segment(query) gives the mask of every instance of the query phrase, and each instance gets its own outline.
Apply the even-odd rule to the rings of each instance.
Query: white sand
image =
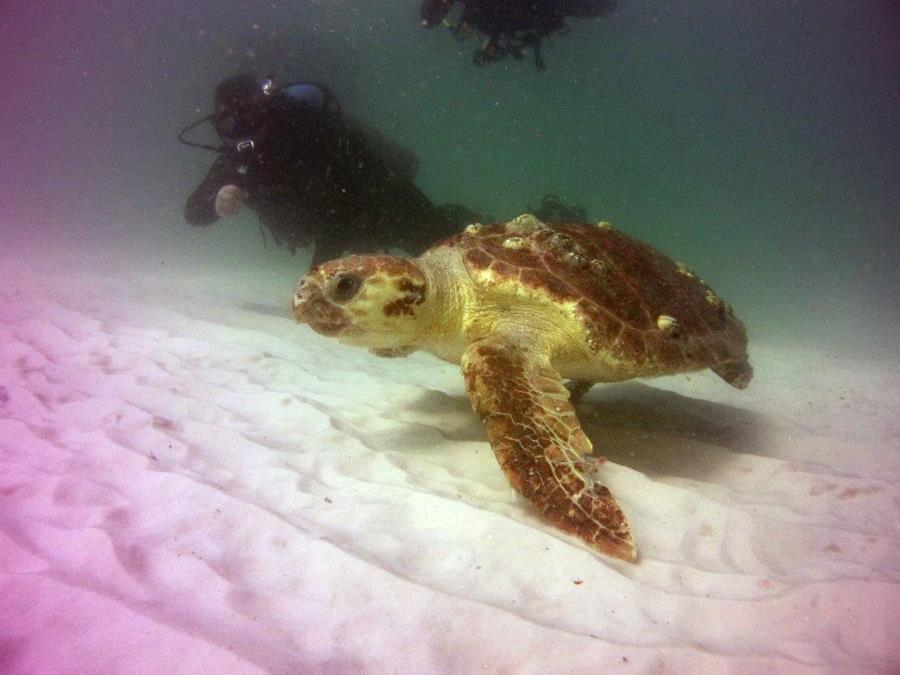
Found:
[[[389,361],[337,344],[293,323],[286,309],[302,262],[274,252],[210,263],[220,233],[177,253],[86,258],[5,250],[0,266],[0,673],[607,673],[900,672],[900,428],[897,411],[900,383],[896,362],[852,360],[821,349],[750,344],[757,377],[747,392],[734,391],[711,374],[596,387],[578,409],[587,433],[608,460],[603,474],[630,518],[642,557],[633,565],[599,557],[548,525],[507,485],[465,396],[458,368],[423,355]]]

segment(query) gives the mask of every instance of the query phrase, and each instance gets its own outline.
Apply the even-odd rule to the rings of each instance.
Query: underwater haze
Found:
[[[900,671],[900,365],[900,5],[895,1],[621,0],[606,17],[572,19],[570,32],[545,39],[540,73],[529,56],[476,66],[471,56],[478,43],[420,27],[418,0],[110,1],[3,0],[0,17],[0,673],[289,673],[888,672]],[[504,221],[536,208],[548,193],[688,264],[730,303],[746,326],[756,378],[742,393],[707,374],[597,386],[577,407],[584,429],[606,461],[603,474],[632,520],[641,556],[635,565],[602,558],[555,529],[507,484],[467,399],[459,367],[422,355],[386,360],[319,336],[291,319],[290,298],[313,253],[279,248],[249,210],[203,229],[184,222],[184,201],[206,175],[215,154],[178,143],[178,131],[212,111],[212,90],[225,78],[248,70],[277,79],[325,81],[344,109],[417,153],[416,183],[433,202],[456,202]],[[208,124],[192,137],[215,142]]]
[[[210,154],[176,144],[176,131],[211,109],[212,88],[224,77],[249,69],[281,79],[318,79],[331,85],[344,107],[416,151],[421,161],[417,184],[436,202],[455,201],[505,220],[537,204],[546,192],[586,207],[591,218],[607,220],[698,269],[749,318],[751,334],[792,334],[812,323],[832,327],[843,344],[866,338],[888,348],[896,329],[900,162],[900,13],[895,2],[621,2],[612,14],[595,20],[573,20],[571,34],[551,37],[545,47],[548,70],[538,74],[527,59],[474,67],[470,55],[476,45],[418,27],[418,2],[101,3],[4,2],[2,9],[2,210],[6,240],[70,245],[73,241],[103,239],[112,247],[128,239],[175,244],[188,230],[180,215],[184,200],[211,164]]]

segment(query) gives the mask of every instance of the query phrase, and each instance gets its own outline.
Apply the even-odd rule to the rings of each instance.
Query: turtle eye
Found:
[[[332,282],[330,294],[335,301],[340,302],[346,302],[356,295],[362,284],[362,279],[356,275],[350,274],[343,274],[335,277]]]

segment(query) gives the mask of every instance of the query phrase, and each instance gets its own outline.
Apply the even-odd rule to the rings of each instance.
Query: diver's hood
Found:
[[[218,148],[186,140],[183,135],[205,121],[212,121],[218,135],[225,143],[225,147],[233,147],[271,132],[275,134],[317,129],[323,126],[340,120],[340,107],[337,100],[324,85],[314,82],[291,82],[277,87],[271,79],[252,79],[245,76],[238,76],[220,84],[215,93],[216,112],[184,128],[179,134],[179,140],[187,145],[224,152],[224,147]]]

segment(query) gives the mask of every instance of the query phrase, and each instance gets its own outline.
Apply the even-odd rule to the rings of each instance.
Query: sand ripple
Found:
[[[545,523],[506,483],[463,394],[458,369],[417,354],[406,360],[383,360],[331,343],[241,297],[271,297],[272,289],[253,277],[199,278],[194,286],[158,279],[91,276],[57,279],[10,264],[0,294],[0,514],[0,663],[11,672],[58,672],[78,660],[98,672],[505,672],[607,672],[625,665],[637,672],[895,672],[900,669],[900,536],[896,413],[883,394],[900,390],[897,374],[871,363],[829,362],[827,369],[803,372],[803,352],[755,346],[758,381],[745,393],[729,391],[712,376],[626,384],[594,390],[579,407],[585,429],[608,460],[604,475],[631,519],[642,557],[636,566],[600,558]]]

